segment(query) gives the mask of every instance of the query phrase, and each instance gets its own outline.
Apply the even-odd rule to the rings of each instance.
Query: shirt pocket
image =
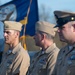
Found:
[[[47,62],[40,60],[37,66],[36,67],[36,72],[38,75],[42,75],[44,74],[47,75],[45,74],[46,72]]]
[[[11,61],[7,61],[6,68],[7,66],[7,73],[10,73],[12,69],[12,62]]]
[[[47,65],[47,61],[45,59],[41,59],[40,61],[39,59],[39,64],[38,65],[39,69],[42,69],[40,70],[45,69],[46,69]]]
[[[67,74],[65,75],[75,75],[75,56],[74,58],[75,55],[72,55],[67,62]]]
[[[65,75],[75,75],[75,64],[73,65],[68,66],[67,70],[67,74]]]

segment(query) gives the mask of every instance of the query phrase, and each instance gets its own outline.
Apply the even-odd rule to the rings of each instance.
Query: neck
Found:
[[[71,46],[75,44],[75,40],[72,40],[68,42],[68,46],[69,45]]]
[[[42,49],[45,50],[53,44],[53,42],[47,42],[49,43],[45,43]]]
[[[68,42],[69,45],[74,45],[75,43],[75,36],[71,36],[71,38]]]
[[[12,49],[16,47],[19,43],[19,41],[17,39],[15,42],[10,44],[10,49]]]

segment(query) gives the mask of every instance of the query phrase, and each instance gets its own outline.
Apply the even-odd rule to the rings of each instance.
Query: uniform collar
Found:
[[[67,55],[72,51],[74,50],[75,46],[73,44],[72,46],[68,45],[64,48],[62,48],[64,54],[65,53]]]
[[[42,50],[42,54],[47,53],[49,53],[54,50],[55,47],[56,49],[56,46],[54,42],[53,44],[46,49],[47,50]]]
[[[69,49],[67,50],[70,50],[74,47],[72,46],[68,46]]]
[[[8,55],[12,53],[15,54],[18,50],[19,52],[19,46],[20,48],[21,44],[20,42],[13,50],[9,50],[7,51],[7,55]]]
[[[75,44],[73,45],[69,46],[71,45],[68,46],[69,50],[72,50],[70,49],[75,48]]]

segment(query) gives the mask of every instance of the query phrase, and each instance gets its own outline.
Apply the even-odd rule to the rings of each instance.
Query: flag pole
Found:
[[[24,24],[24,28],[23,35],[20,39],[23,47],[26,51],[27,48],[25,43],[26,41],[25,42],[26,37],[25,34],[26,28],[27,22],[28,24],[28,17],[30,12],[30,8],[31,6],[32,0],[30,0],[30,3],[28,8],[26,18],[25,16],[24,21],[20,21],[25,23],[22,24]]]

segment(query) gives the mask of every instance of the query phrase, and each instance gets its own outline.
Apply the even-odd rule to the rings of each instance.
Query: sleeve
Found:
[[[30,64],[30,59],[28,53],[27,52],[23,53],[25,52],[21,53],[20,52],[15,60],[14,67],[13,65],[12,75],[16,75],[17,74],[22,75],[26,75],[28,69]]]
[[[52,54],[49,58],[47,69],[47,75],[53,75],[54,68],[56,63],[58,52],[56,52]]]
[[[56,62],[52,75],[56,75],[57,70],[56,66],[57,68],[57,62]]]

